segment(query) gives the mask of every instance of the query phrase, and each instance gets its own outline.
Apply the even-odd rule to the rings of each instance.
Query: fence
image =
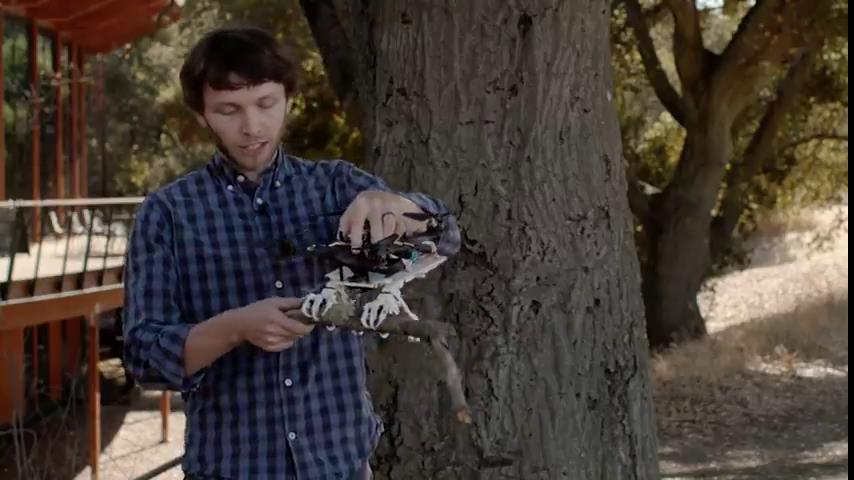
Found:
[[[61,402],[70,392],[67,386],[80,376],[83,358],[87,359],[87,372],[97,372],[101,345],[100,332],[104,326],[98,323],[104,313],[118,310],[123,304],[122,276],[128,241],[136,209],[145,197],[44,200],[11,200],[0,202],[0,323],[0,425],[18,425],[42,400]],[[90,461],[93,478],[97,478],[100,447],[100,387],[98,374],[87,374]],[[164,392],[161,409],[164,416],[163,437],[168,436],[168,392]]]
[[[94,285],[103,285],[110,269],[123,266],[127,240],[133,220],[133,213],[144,197],[114,198],[50,200],[11,200],[0,203],[0,274],[4,275],[0,288],[0,303],[19,297],[34,297],[39,295],[78,290]],[[92,276],[95,271],[100,276]]]

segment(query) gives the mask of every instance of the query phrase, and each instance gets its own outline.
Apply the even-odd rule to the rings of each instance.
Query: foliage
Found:
[[[848,192],[848,146],[847,139],[848,91],[848,51],[847,38],[837,37],[830,40],[823,48],[816,66],[799,99],[797,106],[787,119],[776,141],[777,155],[772,164],[757,177],[748,194],[750,207],[743,215],[741,224],[744,233],[750,233],[755,226],[755,219],[771,210],[789,211],[813,205],[834,201],[841,192]],[[740,132],[740,152],[746,147],[749,132]],[[752,111],[751,121],[755,122],[758,115]],[[759,105],[765,107],[767,100]]]
[[[766,168],[749,186],[747,207],[740,222],[742,233],[751,232],[756,216],[778,208],[788,210],[829,201],[848,187],[847,137],[848,55],[847,28],[841,28],[841,21],[828,19],[827,26],[831,31],[809,80],[776,140],[776,155],[771,168]],[[622,2],[616,2],[612,14],[612,63],[615,70],[615,89],[627,166],[632,177],[659,190],[666,186],[678,161],[685,131],[662,106],[649,83]],[[728,1],[715,8],[707,8],[701,12],[704,46],[714,53],[721,53],[748,11],[750,2]],[[673,20],[661,2],[642,2],[655,46],[665,72],[673,84],[679,85],[672,49]],[[735,151],[731,162],[738,162],[775,93],[771,88],[761,92],[737,122],[734,129]],[[840,2],[835,7],[835,17],[847,19],[847,3]],[[771,85],[782,76],[782,71],[767,70]]]
[[[206,161],[211,151],[206,135],[181,102],[177,73],[187,49],[203,34],[213,27],[230,24],[254,24],[268,29],[290,48],[302,66],[302,82],[285,142],[293,153],[310,158],[345,158],[359,162],[363,154],[359,130],[349,123],[327,80],[318,51],[297,0],[189,0],[179,21],[155,34],[99,58],[91,58],[86,68],[90,79],[102,61],[106,91],[101,113],[93,95],[89,95],[89,135],[90,193],[116,195],[145,193]],[[776,167],[765,169],[750,186],[748,208],[742,219],[742,228],[749,231],[752,217],[763,210],[823,202],[842,189],[847,189],[847,142],[839,139],[847,134],[847,30],[836,23],[828,24],[834,34],[824,47],[812,77],[777,140]],[[685,131],[661,105],[648,82],[632,30],[627,25],[625,10],[618,1],[612,15],[612,39],[616,102],[620,117],[625,154],[632,177],[658,189],[666,185],[677,163]],[[12,185],[28,185],[28,169],[13,160],[28,157],[28,135],[25,93],[21,85],[26,79],[25,31],[7,28],[6,55],[6,119],[7,150],[11,158],[7,173]],[[709,50],[720,54],[748,10],[750,1],[727,1],[701,12],[704,43]],[[678,85],[672,48],[673,20],[661,2],[645,0],[644,6],[657,52],[669,80]],[[744,151],[774,91],[763,91],[738,121],[734,133],[736,150],[733,161]],[[836,14],[847,19],[847,4],[838,4]]]
[[[4,99],[3,110],[5,129],[7,196],[11,198],[25,198],[30,194],[31,176],[30,162],[31,154],[31,129],[28,124],[30,120],[30,96],[28,82],[27,30],[22,22],[5,20],[3,51],[4,87]]]

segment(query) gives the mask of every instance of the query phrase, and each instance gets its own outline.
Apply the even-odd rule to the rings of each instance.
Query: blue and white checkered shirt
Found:
[[[333,242],[341,214],[360,191],[369,189],[390,191],[383,181],[343,161],[307,161],[287,155],[280,150],[273,165],[254,187],[217,153],[209,163],[148,196],[138,210],[131,238],[125,275],[125,362],[133,377],[143,384],[154,384],[183,393],[187,418],[183,467],[187,475],[230,479],[297,478],[301,480],[349,478],[371,454],[383,429],[366,390],[364,361],[360,337],[350,331],[319,328],[281,353],[269,353],[246,342],[190,378],[184,371],[184,346],[190,327],[222,312],[272,296],[299,297],[318,290],[331,266],[318,264],[300,253],[309,245]],[[440,253],[451,256],[459,247],[459,231],[453,218],[449,217],[449,229],[439,244]],[[430,213],[447,213],[444,204],[421,193],[402,194]],[[283,251],[282,245],[291,245],[297,253]]]

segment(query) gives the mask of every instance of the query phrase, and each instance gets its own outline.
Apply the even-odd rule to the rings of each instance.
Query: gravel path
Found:
[[[751,268],[730,273],[706,282],[706,289],[700,296],[700,305],[710,333],[716,332],[739,323],[796,311],[799,307],[820,301],[829,295],[843,293],[847,297],[848,283],[848,205],[842,205],[831,208],[802,214],[816,223],[816,230],[791,233],[775,238],[756,240],[751,258]]]

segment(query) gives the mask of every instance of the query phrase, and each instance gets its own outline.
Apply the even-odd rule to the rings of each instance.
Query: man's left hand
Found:
[[[352,249],[356,251],[362,248],[362,239],[366,221],[369,225],[370,242],[375,243],[394,234],[401,236],[424,232],[426,228],[426,222],[414,220],[402,214],[407,213],[424,213],[422,209],[409,199],[395,194],[379,191],[362,191],[348,207],[342,216],[339,223],[339,231],[349,238]]]

